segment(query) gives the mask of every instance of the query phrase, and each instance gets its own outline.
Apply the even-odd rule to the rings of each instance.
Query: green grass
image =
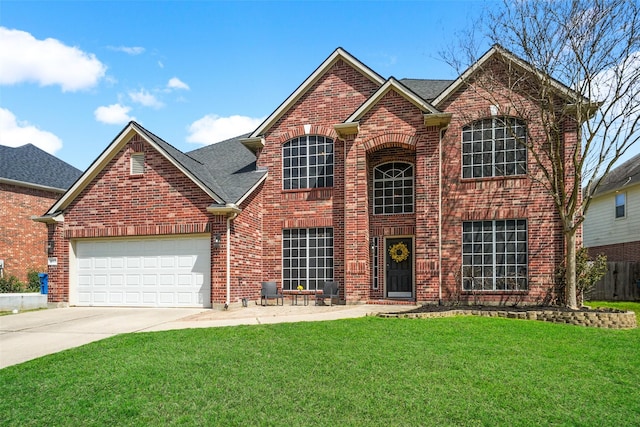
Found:
[[[426,425],[471,426],[592,425],[631,426],[640,424],[640,330],[609,330],[522,320],[469,317],[439,319],[393,319],[367,318],[324,322],[199,329],[122,335],[0,370],[0,425],[35,425],[243,425],[411,426]]]

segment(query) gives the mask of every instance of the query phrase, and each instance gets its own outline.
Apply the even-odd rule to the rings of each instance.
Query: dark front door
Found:
[[[386,271],[386,285],[387,297],[394,298],[409,298],[413,297],[413,274],[412,270],[413,262],[413,251],[412,238],[387,238],[385,249]]]

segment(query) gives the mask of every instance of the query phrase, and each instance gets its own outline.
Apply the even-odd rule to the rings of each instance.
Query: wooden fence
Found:
[[[607,262],[608,271],[604,276],[587,295],[587,300],[614,301],[640,301],[640,262]]]

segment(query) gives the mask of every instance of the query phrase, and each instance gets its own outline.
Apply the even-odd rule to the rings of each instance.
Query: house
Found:
[[[31,144],[16,147],[0,146],[0,207],[3,220],[0,224],[0,265],[3,265],[3,274],[13,275],[23,282],[27,281],[28,270],[47,271],[47,228],[41,224],[32,221],[30,217],[40,215],[60,197],[83,172]]]
[[[261,281],[274,281],[286,292],[301,286],[308,291],[319,290],[326,279],[339,281],[341,299],[349,305],[377,301],[431,303],[474,300],[497,304],[511,302],[536,303],[548,298],[555,268],[563,257],[562,232],[551,198],[530,175],[536,172],[521,141],[541,130],[538,124],[507,115],[479,95],[472,79],[490,71],[494,61],[505,58],[530,73],[533,68],[497,45],[455,81],[383,78],[345,50],[338,48],[251,133],[184,154],[134,121],[128,124],[71,188],[37,220],[47,223],[57,263],[49,268],[49,299],[60,304],[217,307],[258,299]],[[567,147],[576,147],[576,124],[567,123],[562,134]],[[562,100],[571,102],[570,89],[557,85]],[[496,94],[511,93],[506,84],[495,86]]]
[[[584,234],[584,246],[588,248],[590,256],[594,257],[600,254],[606,255],[608,261],[631,261],[640,262],[640,153],[614,169],[606,176],[593,195],[592,201],[586,215],[583,228]]]

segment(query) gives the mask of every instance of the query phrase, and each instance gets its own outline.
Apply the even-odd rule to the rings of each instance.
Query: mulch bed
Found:
[[[594,309],[589,307],[582,307],[576,310],[561,306],[542,306],[538,305],[532,306],[499,306],[477,305],[431,305],[427,304],[417,308],[401,312],[402,314],[411,313],[444,312],[454,310],[483,311],[502,311],[517,312],[540,311],[574,312],[590,312],[623,313],[623,311],[612,308],[598,308]],[[397,314],[401,313],[393,313]]]

